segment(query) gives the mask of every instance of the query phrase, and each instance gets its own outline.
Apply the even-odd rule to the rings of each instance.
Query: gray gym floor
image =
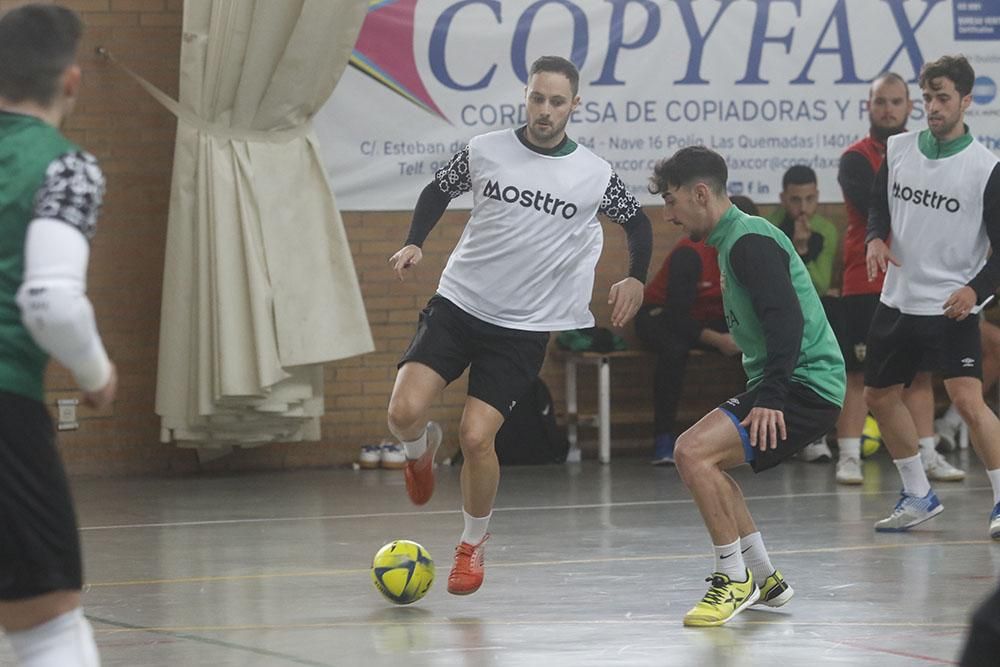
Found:
[[[866,463],[863,487],[837,487],[831,465],[792,462],[756,477],[746,468],[736,472],[774,561],[797,592],[782,610],[748,610],[720,629],[687,629],[680,624],[683,614],[704,594],[712,564],[710,544],[697,512],[673,468],[652,468],[642,459],[618,457],[606,466],[595,463],[504,469],[487,552],[484,588],[471,597],[453,597],[444,590],[452,552],[462,528],[457,468],[438,467],[438,489],[427,507],[416,509],[407,502],[401,472],[336,470],[172,479],[76,480],[74,485],[82,529],[88,585],[83,598],[106,666],[191,665],[427,666],[734,665],[955,665],[971,608],[993,588],[1000,572],[1000,546],[986,537],[991,497],[984,470],[969,452],[950,457],[971,472],[965,483],[936,483],[946,512],[907,535],[876,535],[871,524],[891,510],[900,484],[884,452]],[[398,537],[422,542],[436,560],[438,579],[425,599],[407,608],[384,601],[369,582],[368,565],[378,547]],[[0,642],[0,665],[13,662],[5,642]]]

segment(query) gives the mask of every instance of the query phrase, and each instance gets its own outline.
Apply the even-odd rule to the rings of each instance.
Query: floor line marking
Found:
[[[389,512],[277,517],[266,517],[231,519],[96,525],[80,527],[81,532],[134,529],[190,527],[289,522],[347,520],[445,515],[459,514],[461,510],[439,510],[419,511],[415,510],[406,512]],[[693,504],[692,498],[677,499],[595,503],[568,505],[553,505],[506,507],[494,507],[493,513],[520,512],[556,511],[591,509]],[[798,493],[752,496],[746,496],[746,501],[786,500],[791,499],[833,497],[846,495],[841,490],[830,492]],[[855,494],[861,496],[897,496],[899,491],[865,491]],[[978,487],[963,487],[962,492],[990,491],[992,487],[980,486]]]
[[[548,625],[661,625],[677,621],[669,617],[643,620],[617,619],[517,619],[507,620],[451,619],[442,618],[419,621],[337,621],[313,623],[283,624],[246,624],[191,626],[158,626],[148,627],[136,626],[90,617],[96,621],[116,626],[110,629],[94,628],[95,633],[103,635],[113,635],[140,632],[162,633],[225,632],[292,630],[317,630],[339,628],[440,626],[474,625],[479,626],[510,626],[533,625],[543,622]],[[941,629],[945,628],[962,630],[968,627],[963,623],[917,622],[789,621],[781,619],[771,620],[754,620],[743,618],[739,624],[761,626],[844,628],[848,627],[869,628]]]
[[[234,650],[246,651],[256,655],[277,658],[296,664],[312,667],[333,667],[328,663],[323,663],[305,659],[283,653],[211,638],[201,637],[192,634],[197,628],[187,630],[164,628],[150,628],[95,616],[88,613],[86,617],[93,622],[114,626],[116,630],[103,630],[104,634],[144,632],[197,642]],[[94,632],[101,633],[101,629]]]
[[[368,568],[342,568],[301,572],[282,572],[236,575],[218,575],[153,579],[144,579],[90,583],[85,585],[84,590],[103,588],[150,585],[221,582],[287,578],[324,577],[368,574]],[[856,545],[799,549],[771,550],[769,555],[799,555],[842,552],[911,549],[926,547],[956,547],[993,544],[992,539],[920,542],[899,542],[887,544]],[[490,563],[490,568],[539,567],[609,563],[627,563],[647,561],[677,561],[709,558],[704,552],[687,554],[630,556],[578,559],[546,560]]]

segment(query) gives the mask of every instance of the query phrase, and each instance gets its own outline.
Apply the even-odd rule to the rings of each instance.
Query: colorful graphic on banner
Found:
[[[1000,154],[1000,106],[995,83],[1000,54],[1000,0],[502,0],[372,0],[348,70],[315,121],[333,187],[343,210],[408,210],[436,171],[474,135],[524,124],[524,88],[532,60],[549,53],[570,58],[581,69],[581,102],[568,127],[569,135],[605,158],[645,204],[658,203],[645,189],[654,163],[687,145],[704,144],[724,154],[730,167],[730,190],[764,203],[777,202],[782,174],[792,164],[807,164],[817,170],[823,202],[841,201],[836,176],[840,153],[868,130],[867,99],[871,79],[890,69],[909,79],[916,104],[908,127],[918,130],[927,126],[916,80],[921,64],[945,54],[964,53],[977,71],[973,105],[966,115],[973,134]],[[451,205],[469,207],[469,195]]]

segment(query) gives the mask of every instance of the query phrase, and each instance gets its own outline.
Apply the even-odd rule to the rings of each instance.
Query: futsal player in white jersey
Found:
[[[428,502],[434,489],[433,459],[442,437],[440,426],[427,420],[429,407],[445,387],[470,367],[468,394],[460,424],[459,440],[464,460],[461,477],[465,526],[448,581],[448,592],[460,595],[473,593],[482,585],[484,544],[500,475],[493,439],[511,410],[535,379],[543,362],[550,332],[594,326],[594,318],[589,309],[596,267],[604,237],[596,214],[601,213],[624,227],[629,248],[629,275],[610,288],[611,324],[623,327],[641,306],[652,241],[651,225],[638,202],[606,161],[570,139],[564,129],[578,102],[579,73],[570,60],[546,55],[533,63],[526,89],[526,126],[476,136],[438,172],[419,197],[405,246],[388,260],[400,279],[422,259],[421,245],[452,199],[471,190],[474,199],[470,219],[440,278],[437,292],[422,311],[416,334],[400,361],[388,411],[388,426],[406,449],[408,462],[404,471],[408,496],[417,506]]]
[[[929,129],[889,137],[886,158],[875,180],[868,225],[866,259],[869,280],[885,271],[885,280],[869,333],[865,372],[865,400],[881,426],[883,438],[902,477],[903,492],[891,515],[874,525],[879,532],[903,532],[941,512],[943,507],[931,488],[920,459],[916,427],[902,400],[902,388],[912,380],[924,353],[942,375],[947,393],[969,426],[973,446],[986,467],[994,494],[989,524],[990,537],[1000,540],[1000,421],[984,402],[982,391],[982,355],[977,310],[1000,286],[1000,253],[988,253],[1000,240],[1000,160],[973,137],[964,121],[976,75],[965,57],[946,56],[924,65],[919,76]]]

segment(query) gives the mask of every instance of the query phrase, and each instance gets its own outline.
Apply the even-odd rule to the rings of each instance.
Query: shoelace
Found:
[[[462,566],[466,566],[470,563],[474,563],[480,566],[484,561],[483,550],[480,550],[477,559],[476,546],[467,544],[463,542],[458,545],[455,552],[456,564],[461,562]]]
[[[904,494],[897,503],[892,516],[897,516],[905,512],[908,507],[918,511],[926,512],[930,510],[931,500],[927,498],[920,498]]]
[[[723,600],[725,596],[725,588],[727,581],[718,575],[706,578],[705,582],[711,582],[711,586],[703,598],[703,602],[707,602],[713,604],[720,604]]]

